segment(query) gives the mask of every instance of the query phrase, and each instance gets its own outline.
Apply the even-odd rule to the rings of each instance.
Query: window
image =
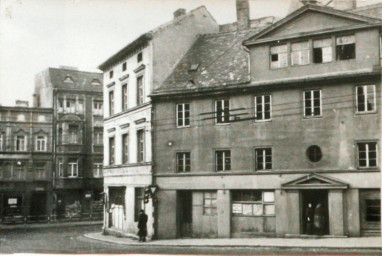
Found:
[[[110,71],[109,72],[109,77],[110,79],[113,78],[113,73],[114,75],[113,70],[112,70]]]
[[[271,69],[274,69],[286,67],[288,66],[288,60],[287,45],[285,44],[286,45],[274,46],[270,48]]]
[[[129,142],[128,133],[122,135],[122,162],[123,164],[127,164],[129,161]]]
[[[122,65],[122,71],[126,71],[127,67],[127,63],[125,61]]]
[[[64,171],[63,164],[63,160],[64,159],[60,158],[58,160],[58,173],[59,177],[62,177],[60,178],[64,177]]]
[[[114,91],[109,91],[109,114],[112,115],[114,114]]]
[[[232,212],[234,215],[257,216],[275,216],[275,196],[273,191],[246,190],[232,190]]]
[[[353,35],[349,36],[336,37],[336,59],[338,60],[342,60],[355,59],[356,55],[355,40],[355,36]]]
[[[80,142],[79,139],[79,125],[69,124],[68,135],[68,141],[66,141],[70,144],[78,144]]]
[[[45,122],[46,120],[46,116],[44,115],[38,115],[38,122]]]
[[[143,76],[139,76],[138,78],[137,76],[137,105],[143,104],[144,103],[143,88]]]
[[[176,168],[177,172],[190,172],[191,168],[190,156],[190,152],[180,152],[176,153],[176,158],[177,164]]]
[[[12,174],[13,179],[19,180],[24,179],[25,171],[26,167],[26,163],[24,162],[17,161],[15,167],[14,165],[13,176]]]
[[[223,99],[221,100],[216,100],[215,103],[215,108],[216,118],[215,122],[218,124],[227,123],[229,122],[229,117],[230,111],[229,100],[227,99]]]
[[[144,147],[145,141],[144,130],[142,129],[137,131],[137,154],[138,152],[137,161],[140,162],[144,162]]]
[[[186,127],[190,126],[190,104],[188,103],[179,103],[181,104],[177,104],[177,127]]]
[[[256,164],[256,170],[268,170],[272,169],[272,149],[270,148],[257,148],[256,150],[255,148],[255,153],[256,161],[255,166]]]
[[[69,174],[68,176],[69,178],[73,178],[78,177],[78,165],[77,161],[70,161],[68,164],[68,170]]]
[[[296,43],[291,44],[291,65],[293,66],[306,65],[310,63],[309,44],[309,43],[307,40],[306,42],[302,42]]]
[[[0,133],[0,151],[3,151],[4,150],[4,146],[5,136],[3,133]]]
[[[75,113],[75,107],[76,103],[75,100],[70,99],[66,99],[65,112],[66,113]]]
[[[137,62],[140,63],[143,59],[143,53],[141,52],[137,54]]]
[[[17,115],[17,121],[25,121],[26,119],[25,120],[25,115],[21,114]]]
[[[36,139],[36,151],[46,151],[46,148],[47,144],[46,146],[47,141],[46,140],[46,136],[44,136],[38,135]]]
[[[94,134],[94,144],[97,145],[102,145],[103,143],[103,132],[101,131],[95,131]]]
[[[326,38],[328,39],[314,40],[313,43],[313,62],[316,63],[325,63],[332,62],[332,39],[330,38]]]
[[[380,222],[381,220],[381,204],[380,199],[367,199],[365,200],[366,210],[366,221],[371,222]]]
[[[103,173],[102,172],[102,163],[93,163],[93,177],[102,177]]]
[[[58,99],[58,112],[61,113],[64,111],[64,100],[62,99]]]
[[[203,192],[203,215],[213,216],[217,215],[217,194],[218,193],[210,191],[212,192]]]
[[[378,162],[377,155],[377,143],[375,142],[366,142],[364,143],[358,143],[358,155],[359,167],[364,168],[377,167],[377,160]]]
[[[315,145],[308,147],[308,148],[306,152],[308,159],[312,162],[316,162],[320,161],[322,157],[322,153],[320,147],[319,147]]]
[[[76,113],[83,114],[84,110],[84,104],[82,100],[80,100],[77,102],[77,106]]]
[[[321,106],[321,90],[313,90],[309,91],[305,91],[303,94],[304,110],[304,117],[315,117],[320,116],[322,115]]]
[[[216,170],[217,171],[227,171],[231,170],[231,151],[229,150],[219,150],[215,152]]]
[[[376,98],[375,85],[365,85],[361,86],[357,86],[356,89],[356,109],[358,113],[363,113],[372,112],[376,111]]]
[[[122,110],[124,111],[128,109],[128,92],[127,88],[128,90],[127,84],[123,84],[122,87]]]
[[[27,141],[26,140],[26,136],[22,135],[18,135],[16,136],[15,147],[16,151],[24,151],[28,150],[26,148]]]
[[[135,205],[134,218],[135,222],[137,222],[139,218],[139,213],[141,209],[144,209],[144,188],[135,188]]]
[[[255,108],[255,120],[258,121],[263,121],[270,120],[271,118],[271,96],[269,95],[264,95],[262,96],[255,96],[254,100],[256,101],[254,102]]]
[[[111,165],[115,164],[115,139],[114,137],[110,137],[109,140],[109,164]]]
[[[46,178],[45,166],[45,162],[38,162],[36,163],[35,164],[35,173],[34,178],[37,180],[42,180]]]
[[[93,114],[96,115],[103,115],[103,106],[102,102],[95,102],[97,101],[93,102]]]

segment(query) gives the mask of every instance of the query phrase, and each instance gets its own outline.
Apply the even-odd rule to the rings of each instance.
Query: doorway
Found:
[[[192,237],[192,191],[178,191],[178,195],[177,199],[178,203],[178,231],[179,237]]]
[[[30,204],[30,215],[32,216],[32,220],[38,221],[42,220],[47,219],[46,207],[47,205],[47,194],[44,192],[35,192],[33,193],[32,194]]]
[[[302,233],[309,235],[328,235],[329,233],[328,196],[328,190],[301,190],[302,199],[302,203],[301,207],[302,213]]]

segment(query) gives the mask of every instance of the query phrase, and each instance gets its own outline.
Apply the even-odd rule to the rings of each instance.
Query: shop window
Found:
[[[98,160],[98,162],[93,163],[93,177],[102,177],[103,175],[102,161]]]
[[[233,215],[242,216],[275,216],[275,200],[274,191],[246,190],[232,190],[232,211]]]
[[[293,66],[306,65],[310,63],[310,56],[309,51],[310,53],[309,47],[309,43],[307,40],[306,42],[292,43],[291,46],[291,65]]]
[[[304,117],[318,117],[322,115],[322,103],[321,90],[310,90],[312,91],[307,91],[303,92],[304,112]]]
[[[115,139],[114,137],[110,137],[109,140],[109,163],[110,165],[114,165],[115,163]]]
[[[217,171],[230,171],[231,169],[231,151],[229,150],[219,150],[215,152],[216,170]]]
[[[144,99],[143,82],[143,76],[139,76],[138,78],[137,76],[137,105],[140,105],[144,103]]]
[[[361,86],[357,86],[356,89],[356,107],[357,113],[362,113],[375,112],[376,110],[376,94],[375,85],[365,85]]]
[[[26,151],[27,149],[27,137],[23,135],[17,135],[15,139],[15,150],[18,151]]]
[[[327,63],[332,62],[333,55],[332,52],[332,39],[330,38],[326,38],[328,39],[314,40],[313,43],[313,62],[316,63]]]
[[[124,111],[128,109],[128,86],[127,84],[123,84],[122,87],[122,110]]]
[[[373,168],[377,167],[377,161],[378,163],[377,154],[377,143],[375,142],[364,142],[362,143],[358,143],[358,164],[360,168]]]
[[[101,115],[102,117],[103,113],[103,103],[101,102],[94,101],[93,104],[93,114],[96,115]]]
[[[79,176],[78,169],[78,161],[76,160],[69,160],[68,165],[68,177],[71,178],[75,178]]]
[[[380,199],[367,199],[365,200],[366,210],[366,221],[371,222],[380,222],[381,220],[381,203]]]
[[[176,168],[177,172],[190,172],[191,168],[190,153],[191,152],[180,152],[176,153],[176,160],[177,164]]]
[[[203,192],[203,215],[213,216],[217,215],[217,193],[215,192]]]
[[[178,106],[176,107],[177,111],[177,127],[189,127],[190,125],[190,104],[188,103],[181,103],[176,105]]]
[[[125,61],[122,65],[122,71],[126,71],[127,67],[127,63]]]
[[[110,116],[114,114],[114,91],[112,90],[110,91],[109,92],[109,114]]]
[[[140,162],[144,162],[145,160],[145,142],[145,138],[144,129],[141,129],[137,131],[137,161]]]
[[[218,124],[229,123],[230,113],[230,103],[229,99],[222,99],[220,100],[216,100],[215,103],[215,123]]]
[[[270,148],[257,148],[256,150],[255,148],[255,153],[256,161],[255,166],[256,164],[256,170],[271,170],[272,168],[272,149]]]
[[[139,214],[140,210],[144,209],[144,188],[137,188],[139,187],[135,188],[135,205],[134,218],[135,222],[137,222],[139,218]]]
[[[271,69],[283,68],[288,66],[288,60],[287,45],[285,44],[286,45],[274,46],[270,48],[270,53]]]
[[[254,98],[255,116],[255,120],[258,121],[266,121],[271,119],[271,95],[263,95],[261,96],[255,96]]]
[[[46,136],[38,135],[36,138],[36,151],[42,152],[47,150],[47,138]]]
[[[129,162],[129,137],[128,133],[126,133],[122,135],[122,160],[123,164],[128,164]]]
[[[352,35],[351,36],[347,36],[337,37],[336,40],[336,59],[339,60],[344,60],[355,59],[356,55],[356,46],[355,37],[356,36]]]
[[[315,145],[308,147],[308,148],[306,152],[308,159],[312,162],[316,162],[320,161],[322,157],[322,153],[320,147],[319,147]]]

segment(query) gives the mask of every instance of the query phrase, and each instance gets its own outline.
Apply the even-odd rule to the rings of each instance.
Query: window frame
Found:
[[[191,110],[190,103],[186,102],[182,103],[177,103],[176,106],[176,126],[177,128],[181,128],[190,127],[191,119]],[[186,105],[188,105],[188,118],[186,116],[187,111],[186,109]],[[182,108],[179,112],[179,106],[183,107]],[[179,117],[179,113],[181,113],[181,118]],[[181,125],[179,125],[179,121],[181,121]],[[188,124],[187,125],[187,121],[188,119]]]
[[[372,140],[368,141],[356,141],[356,152],[357,168],[360,169],[375,169],[379,168],[379,156],[378,158],[379,150],[379,142],[375,140]],[[369,157],[370,152],[369,148],[369,144],[375,144],[375,153],[376,157],[375,158],[376,165],[374,166],[370,166],[370,155]],[[365,162],[366,160],[366,166],[361,166],[360,163],[361,159],[360,154],[360,147],[359,149],[360,144],[365,144],[366,148],[365,154],[366,152],[366,157]]]
[[[142,74],[136,77],[136,100],[137,106],[141,105],[145,103],[144,98],[144,75]]]
[[[139,129],[138,128],[136,133],[137,135],[137,163],[144,163],[145,161],[145,129],[143,128]],[[139,135],[142,134],[142,136],[140,139]]]
[[[262,147],[255,147],[254,150],[254,167],[255,171],[272,171],[273,169],[273,150],[272,146],[264,146]],[[261,149],[262,153],[262,157],[263,163],[262,161],[263,168],[260,169],[259,167],[258,156],[258,151],[259,153]],[[269,168],[267,168],[267,164],[266,157],[268,156],[266,150],[270,150],[270,163],[271,167]],[[264,153],[265,151],[265,155]]]
[[[276,45],[271,45],[269,48],[269,67],[271,70],[285,68],[289,67],[289,58],[288,43],[282,43],[284,44]],[[274,61],[272,61],[272,55],[276,55],[274,54],[272,54],[272,48],[277,48],[281,49],[279,48],[283,46],[285,46],[286,50],[284,51],[277,51],[278,60],[277,61],[278,65],[276,66],[273,65]],[[286,64],[285,66],[281,66],[280,63],[280,54],[283,54],[287,56],[285,56]]]
[[[176,170],[175,168],[176,173],[190,173],[191,171],[191,152],[189,151],[178,151],[180,152],[176,152]],[[189,161],[189,165],[187,165],[187,160]],[[181,164],[183,165],[179,165],[179,162],[183,163]],[[188,157],[187,159],[187,155],[188,153]],[[187,171],[187,167],[189,168]],[[180,158],[181,156],[181,160]],[[182,161],[179,161],[180,160]],[[179,170],[180,169],[182,170]]]
[[[110,136],[108,139],[109,155],[109,165],[115,165],[115,136]]]
[[[128,85],[129,84],[125,83],[121,85],[121,106],[122,104],[121,108],[123,112],[124,111],[128,110]]]
[[[357,55],[356,52],[357,52],[356,49],[357,48],[356,46],[357,44],[355,34],[348,34],[350,35],[346,35],[336,36],[335,39],[335,49],[336,61],[342,61],[351,60],[355,60]],[[340,58],[339,48],[337,47],[342,46],[344,47],[348,45],[353,45],[354,44],[354,58]],[[354,37],[354,43],[349,44],[338,44],[337,39],[346,37],[350,37],[350,36]],[[344,49],[341,50],[344,51]]]
[[[254,112],[255,122],[267,122],[272,120],[272,95],[270,94],[266,94],[262,95],[255,95],[253,98],[254,103],[253,104],[254,108]],[[265,97],[266,97],[269,96],[269,117],[267,120],[265,117],[265,112],[266,114],[265,107],[266,103],[265,102]],[[261,114],[262,118],[261,119],[257,119],[258,112],[257,109],[257,105],[258,98],[261,98],[261,107],[262,109]]]
[[[231,149],[216,149],[215,152],[215,172],[221,172],[232,171],[232,154]],[[218,154],[222,153],[221,160],[222,158],[222,165],[221,163],[222,168],[221,170],[217,169],[219,168],[219,164],[218,161],[220,157],[219,158]],[[226,162],[228,158],[229,162],[229,169],[226,168]],[[229,151],[229,156],[227,157],[226,155]]]
[[[143,60],[143,52],[142,51],[138,53],[137,54],[137,63],[141,63]]]
[[[114,71],[112,70],[110,70],[109,73],[109,79],[112,79],[114,75]]]
[[[125,63],[122,63],[122,72],[126,71],[127,69],[127,62],[123,62]]]
[[[312,64],[323,64],[330,63],[334,61],[333,54],[333,38],[331,37],[326,37],[322,38],[312,39]],[[315,55],[315,49],[321,49],[321,56],[322,62],[316,62]],[[322,41],[330,41],[330,46],[325,46],[315,47],[315,42]],[[330,49],[330,61],[324,61],[324,50],[325,48]]]
[[[109,108],[109,115],[111,116],[115,114],[115,99],[114,90],[109,90],[108,92]]]
[[[142,187],[135,187],[134,190],[134,221],[137,222],[138,222],[139,217],[139,213],[141,209],[145,210],[144,197],[144,188]],[[143,208],[142,206],[143,204]]]
[[[217,216],[217,191],[203,191],[203,216]],[[215,201],[215,205],[214,206],[213,201]],[[206,202],[209,202],[207,205]],[[208,195],[208,197],[205,196]],[[208,209],[210,210],[207,210]]]
[[[5,137],[4,133],[0,131],[0,151],[4,151],[4,147],[5,148],[3,144],[4,144],[5,139],[3,138]]]
[[[47,150],[47,136],[43,135],[37,135],[36,138],[36,151],[39,152],[46,152]],[[42,136],[42,140],[41,138]]]
[[[264,217],[275,217],[276,215],[276,208],[275,197],[276,195],[275,190],[271,190],[251,189],[236,189],[230,191],[232,200],[231,201],[231,212],[232,216],[237,216]],[[243,210],[241,210],[241,213],[233,213],[234,209],[233,205],[235,204],[240,204],[242,209],[243,209],[243,205],[251,205],[251,214],[243,214]],[[256,192],[261,194],[261,200],[244,200],[243,192],[249,192],[254,193]],[[254,214],[254,205],[261,205],[262,214]],[[267,205],[272,205],[274,209],[274,214],[266,214],[266,206],[269,206]],[[273,193],[273,201],[266,201],[265,198],[265,193],[271,193],[269,192]],[[242,200],[235,200],[234,195],[234,193],[240,193],[240,199]]]
[[[68,169],[69,175],[68,173],[68,178],[78,178],[79,176],[78,160],[74,162],[69,162],[67,163],[68,167],[69,171]],[[76,168],[73,168],[74,167]]]
[[[214,103],[214,107],[215,113],[214,111],[215,119],[214,117],[215,123],[215,125],[223,125],[230,124],[230,111],[231,107],[230,100],[229,98],[225,98],[221,99],[215,99]],[[220,117],[217,115],[219,114],[218,109],[218,102],[221,102],[221,106],[222,106],[221,112],[222,116]],[[227,107],[226,104],[226,100],[228,103],[228,116],[226,116]],[[219,118],[221,118],[221,121],[219,121]],[[229,120],[226,120],[227,119]]]
[[[58,168],[58,177],[60,178],[64,178],[65,176],[63,161],[63,158],[58,158],[57,162]]]
[[[15,150],[13,151],[20,152],[26,152],[27,150],[27,138],[29,138],[25,135],[16,135],[15,138]],[[22,146],[24,147],[20,148],[17,146],[19,145],[21,144],[21,141],[20,144],[18,143],[18,139],[19,137],[23,137],[22,142],[23,142]]]
[[[302,94],[303,98],[302,100],[303,102],[303,116],[305,119],[318,118],[323,117],[322,98],[322,90],[320,89],[312,89],[310,90],[304,90]],[[315,102],[314,93],[318,91],[319,93],[320,100],[319,103],[319,108],[320,112],[319,115],[315,115],[315,111],[314,111],[316,107],[314,104]],[[307,115],[306,97],[306,93],[310,92],[310,100],[311,102],[310,107],[311,111],[311,115]]]
[[[93,162],[93,177],[98,178],[99,178],[103,176],[102,172],[103,168],[103,166],[102,162]],[[96,174],[95,176],[94,170],[96,170]]]
[[[291,42],[290,47],[290,65],[291,67],[295,67],[309,65],[311,64],[311,48],[310,41],[309,40],[305,41]],[[307,48],[305,49],[303,49],[293,50],[293,46],[298,44],[302,44],[305,43],[307,44]],[[307,52],[307,58],[306,56],[307,62],[308,63],[302,63],[302,57],[303,52]],[[294,54],[296,54],[299,53],[299,61],[298,63],[294,63]]]
[[[366,114],[377,113],[377,102],[376,98],[377,96],[376,85],[374,84],[366,84],[362,85],[359,85],[355,86],[355,108],[356,114]],[[372,86],[373,90],[373,110],[368,110],[360,111],[359,109],[358,96],[359,98],[358,92],[358,88],[362,88],[365,99],[364,100],[365,108],[367,107],[368,99],[368,94],[369,96],[367,89],[368,86]],[[365,90],[366,88],[366,92],[365,94]]]
[[[122,164],[128,164],[129,162],[129,133],[123,133],[121,136],[122,148],[121,152],[122,154],[122,158],[121,156],[122,162]]]

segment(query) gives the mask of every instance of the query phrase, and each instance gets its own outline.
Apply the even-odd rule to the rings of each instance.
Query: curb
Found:
[[[11,225],[0,225],[0,231],[7,230],[27,229],[44,228],[66,227],[79,226],[85,226],[98,225],[102,225],[103,221],[95,221],[91,222],[78,222],[62,223],[42,224],[21,224],[13,226]]]
[[[144,243],[133,243],[125,242],[114,240],[104,239],[92,236],[91,234],[84,234],[84,237],[91,239],[108,243],[113,243],[121,245],[125,245],[139,247],[148,247],[146,246],[155,247],[161,247],[184,248],[190,248],[197,247],[212,248],[210,247],[219,248],[256,248],[269,249],[288,250],[292,249],[297,250],[307,250],[328,251],[361,251],[378,252],[382,252],[382,247],[333,247],[311,246],[298,246],[276,245],[213,245],[209,244],[205,245],[195,244],[192,245],[188,244],[156,244],[148,242]]]

